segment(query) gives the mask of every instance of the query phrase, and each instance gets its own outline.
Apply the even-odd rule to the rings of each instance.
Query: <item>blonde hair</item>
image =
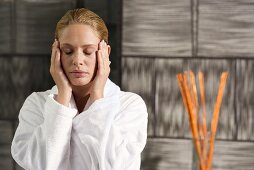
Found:
[[[90,26],[97,34],[99,39],[102,40],[103,40],[108,43],[108,30],[104,22],[98,15],[91,11],[87,9],[83,8],[77,8],[79,9],[68,10],[65,14],[58,22],[56,26],[55,37],[57,39],[58,39],[61,32],[64,28],[71,24],[84,24]]]

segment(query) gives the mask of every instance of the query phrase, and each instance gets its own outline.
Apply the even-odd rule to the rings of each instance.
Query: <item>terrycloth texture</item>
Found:
[[[141,153],[146,143],[147,133],[147,111],[146,106],[141,97],[133,93],[120,91],[120,88],[108,79],[104,91],[104,98],[97,100],[90,105],[86,105],[84,111],[79,114],[73,96],[68,107],[62,105],[53,99],[57,96],[57,89],[55,85],[51,90],[43,92],[32,93],[26,100],[20,111],[19,118],[19,124],[12,143],[11,152],[13,157],[18,164],[27,170],[140,170]]]

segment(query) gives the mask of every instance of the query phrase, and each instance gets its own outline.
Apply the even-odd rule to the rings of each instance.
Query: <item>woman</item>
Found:
[[[33,92],[26,100],[20,111],[19,118],[19,124],[12,143],[11,152],[14,159],[19,165],[27,170],[136,170],[140,169],[141,153],[146,143],[147,131],[147,110],[144,101],[137,95],[133,93],[120,91],[120,88],[108,79],[110,71],[110,62],[109,60],[110,48],[107,44],[108,40],[108,31],[102,19],[94,13],[86,9],[82,8],[68,11],[59,21],[56,28],[56,39],[52,47],[50,72],[56,85],[50,90],[43,92]]]

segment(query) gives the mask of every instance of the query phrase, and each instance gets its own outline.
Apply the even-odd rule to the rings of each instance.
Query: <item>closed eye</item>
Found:
[[[66,55],[71,55],[73,52],[74,51],[69,48],[61,48],[63,49],[60,48],[61,51]]]
[[[71,55],[72,54],[71,50],[70,52],[63,52],[67,55]]]
[[[84,50],[84,54],[87,55],[91,55],[92,54],[97,50],[95,49],[89,48],[91,49],[88,49]]]
[[[84,52],[85,55],[91,55],[93,53]]]

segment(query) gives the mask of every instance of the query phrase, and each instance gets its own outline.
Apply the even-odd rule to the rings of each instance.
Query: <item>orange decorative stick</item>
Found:
[[[181,94],[182,94],[183,101],[186,111],[187,112],[189,116],[189,120],[192,120],[192,116],[190,114],[190,108],[188,104],[185,90],[184,85],[183,75],[181,74],[177,74],[177,78],[179,85]],[[189,124],[191,129],[192,135],[194,134],[193,130],[193,126],[192,128],[193,124],[191,123]]]
[[[187,113],[189,113],[189,109],[187,105],[187,101],[186,96],[184,92],[183,82],[183,78],[182,74],[177,74],[177,78],[180,89],[180,90],[182,97],[185,108]]]
[[[226,83],[228,75],[228,73],[227,72],[223,72],[220,79],[220,83],[215,105],[214,110],[213,116],[211,124],[211,133],[210,144],[208,156],[207,165],[206,169],[209,170],[211,169],[212,160],[214,147],[214,143],[216,135],[217,126],[218,122],[220,108],[222,101],[222,99]]]
[[[207,140],[207,130],[205,100],[204,74],[200,71],[198,75],[199,79],[199,83],[201,100],[202,112],[202,116],[200,113],[199,115],[198,96],[197,89],[195,81],[195,76],[192,71],[188,71],[183,74],[177,74],[177,79],[179,84],[180,90],[185,108],[189,116],[189,120],[192,134],[194,143],[197,151],[199,161],[200,169],[203,170],[210,170],[212,161],[214,145],[219,115],[220,108],[225,87],[228,75],[228,72],[223,72],[220,79],[220,83],[218,92],[215,104],[213,116],[211,123],[211,132],[210,141]],[[207,152],[207,146],[209,146],[208,155]]]
[[[185,92],[188,105],[190,111],[189,113],[190,121],[192,129],[194,143],[195,143],[198,155],[198,157],[200,164],[200,168],[201,170],[205,170],[205,166],[202,158],[200,144],[197,125],[197,120],[194,109],[194,103],[192,101],[190,93],[190,89],[188,87],[187,76],[185,73],[183,76],[184,92]]]
[[[191,87],[192,99],[194,99],[195,111],[197,115],[198,112],[198,101],[197,90],[195,80],[195,76],[193,72],[191,71],[189,71],[191,82]]]
[[[202,125],[204,126],[201,126],[203,136],[202,145],[202,154],[203,158],[207,159],[206,158],[206,144],[205,140],[207,136],[207,132],[206,115],[205,98],[205,93],[204,80],[204,76],[203,72],[199,72],[198,74],[199,80],[199,84],[201,100],[202,110]]]

